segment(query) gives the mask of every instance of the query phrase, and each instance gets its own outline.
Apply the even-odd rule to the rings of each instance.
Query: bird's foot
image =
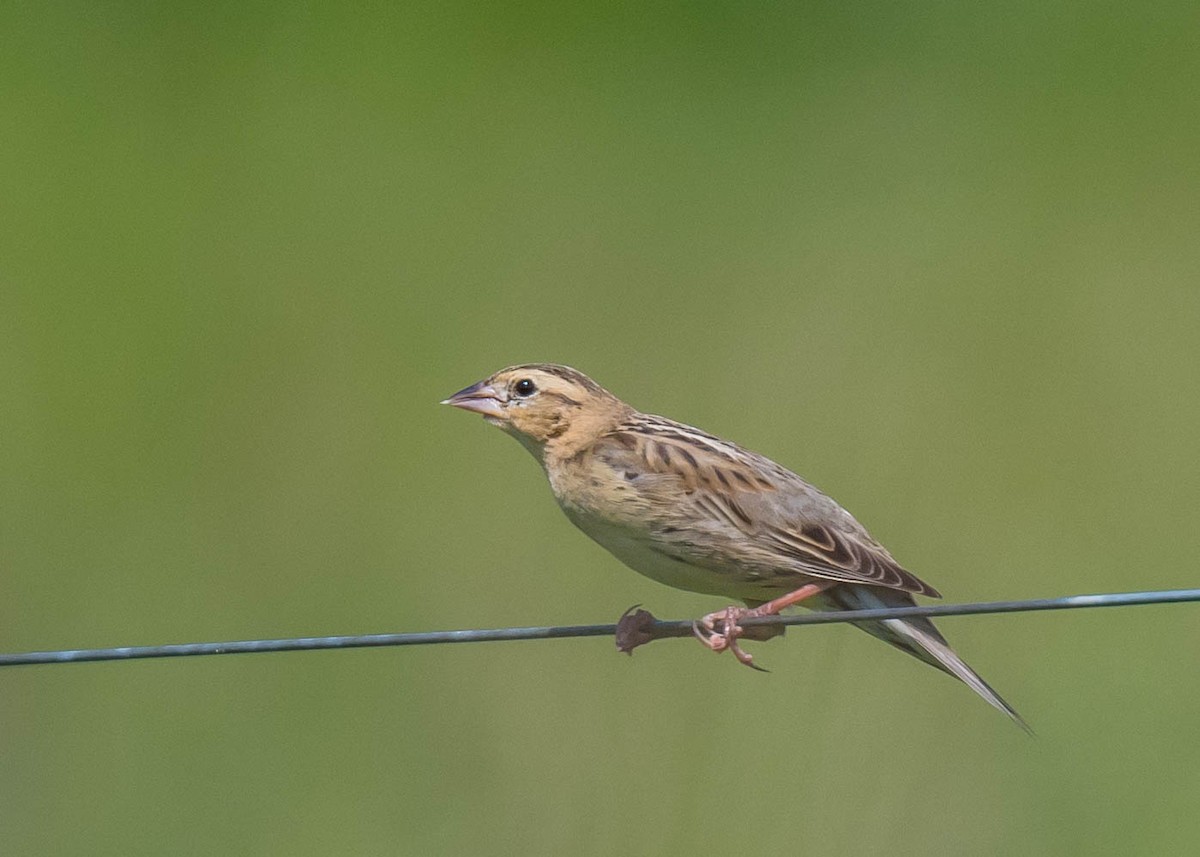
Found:
[[[745,635],[745,630],[737,623],[744,617],[757,614],[751,609],[731,605],[723,610],[708,614],[693,623],[693,633],[700,642],[714,652],[730,651],[739,662],[758,671],[768,671],[754,663],[753,656],[742,649],[738,642],[739,638]]]

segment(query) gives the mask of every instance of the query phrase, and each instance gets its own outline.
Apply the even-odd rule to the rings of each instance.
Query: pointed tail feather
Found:
[[[883,621],[892,632],[913,641],[918,647],[937,661],[937,665],[963,682],[990,704],[1010,717],[1014,722],[1028,733],[1033,734],[1030,727],[1013,707],[1008,703],[980,676],[951,649],[936,631],[931,635],[911,620],[892,619]]]
[[[852,623],[861,629],[948,673],[964,683],[990,704],[1010,717],[1017,725],[1032,735],[1032,730],[1020,715],[980,676],[953,651],[945,639],[929,620],[921,617]],[[837,586],[806,602],[815,609],[846,610],[913,606],[915,602],[910,594],[904,591],[854,585]]]

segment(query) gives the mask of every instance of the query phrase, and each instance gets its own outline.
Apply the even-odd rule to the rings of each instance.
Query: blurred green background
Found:
[[[729,436],[798,470],[853,510],[903,562],[957,601],[1195,585],[1200,499],[1200,57],[1195,3],[840,4],[238,4],[192,6],[107,3],[6,4],[0,23],[0,650],[612,620],[635,601],[671,618],[721,607],[716,600],[666,589],[627,570],[565,522],[534,463],[512,440],[437,400],[507,364],[541,359],[576,365],[634,404]],[[767,677],[683,642],[658,643],[624,659],[603,639],[24,668],[0,672],[0,838],[4,855],[799,853],[842,854],[1194,854],[1200,797],[1200,613],[1179,607],[944,620],[955,647],[1021,710],[1040,735],[1031,741],[963,687],[848,627],[805,629],[755,649]]]

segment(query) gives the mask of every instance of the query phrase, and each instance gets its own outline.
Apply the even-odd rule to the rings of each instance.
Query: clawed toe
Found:
[[[756,670],[766,672],[767,670],[755,664],[752,656],[741,648],[738,641],[744,630],[737,622],[751,611],[744,608],[731,606],[723,610],[708,614],[693,623],[693,634],[698,640],[712,651],[718,653],[729,650],[739,662]]]
[[[697,639],[713,651],[719,653],[736,645],[736,638],[743,630],[737,623],[744,609],[731,606],[723,610],[708,614],[693,622],[693,632]]]

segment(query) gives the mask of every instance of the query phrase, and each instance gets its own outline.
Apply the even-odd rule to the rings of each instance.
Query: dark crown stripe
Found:
[[[536,370],[562,379],[595,393],[604,392],[603,388],[581,372],[570,367],[557,364],[539,363],[532,363],[513,367],[506,371],[525,370]]]

